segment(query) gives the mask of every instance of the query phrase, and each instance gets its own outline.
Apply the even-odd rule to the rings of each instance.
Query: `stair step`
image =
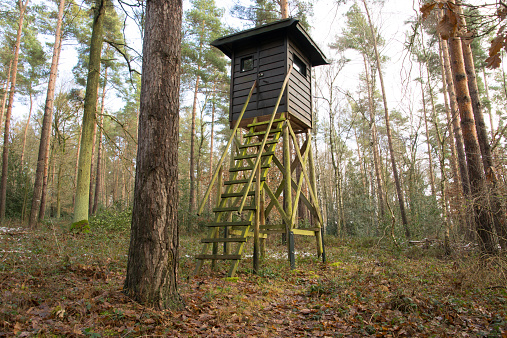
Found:
[[[252,147],[257,147],[262,145],[262,142],[254,142],[256,143],[251,143],[239,145],[239,148],[242,149]],[[274,144],[279,142],[279,140],[277,139],[271,139],[273,140],[268,140],[266,141],[266,145],[270,144]]]
[[[230,167],[229,172],[234,172],[243,171],[252,170],[253,168],[253,166],[247,166],[245,167],[231,168]],[[262,164],[261,167],[262,169],[269,168],[270,168],[270,164]]]
[[[259,132],[248,133],[243,136],[244,137],[252,137],[256,136],[265,135],[266,133],[266,131],[261,131]],[[273,133],[282,132],[282,129],[280,128],[276,128],[278,129],[272,129],[268,132],[271,134]]]
[[[242,192],[237,192],[235,193],[224,193],[220,196],[223,198],[234,197],[240,197],[244,195],[244,193]],[[255,195],[255,191],[250,191],[249,193],[248,191],[248,196],[253,196]]]
[[[220,208],[213,208],[213,212],[217,212],[234,211],[238,211],[239,209],[239,207],[224,207]],[[245,205],[243,209],[244,211],[249,210],[256,210],[256,206],[247,206]]]
[[[250,124],[247,125],[247,128],[254,127],[262,125],[266,125],[269,124],[269,120],[264,121],[258,122],[257,122]],[[273,120],[273,124],[280,122],[286,121],[285,120],[285,118],[278,118]]]
[[[238,221],[234,222],[230,221],[232,222],[222,222],[212,223],[205,225],[208,227],[217,227],[234,226],[247,226],[251,225],[251,222],[247,221]]]
[[[201,242],[204,243],[213,243],[230,242],[245,242],[248,240],[245,238],[208,238],[206,239],[201,239]]]
[[[226,181],[225,180],[223,184],[226,185],[240,184],[244,184],[249,182],[249,179],[241,179],[237,180],[234,180]],[[261,181],[265,181],[266,179],[267,178],[263,177],[262,176]],[[256,178],[254,178],[252,182],[256,182]]]
[[[252,158],[256,158],[258,155],[258,153],[254,154],[250,154],[238,156],[234,157],[235,160],[240,160]],[[265,152],[260,156],[264,157],[266,156],[270,156],[274,155],[274,152]]]
[[[201,254],[195,256],[196,259],[205,260],[205,259],[210,260],[239,260],[241,259],[241,255],[207,255]]]

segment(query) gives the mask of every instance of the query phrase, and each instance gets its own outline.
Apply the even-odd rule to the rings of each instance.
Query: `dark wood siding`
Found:
[[[298,119],[302,123],[309,128],[312,128],[312,103],[311,80],[311,76],[312,66],[307,58],[293,41],[289,40],[288,53],[288,65],[293,64],[294,60],[294,55],[306,65],[306,74],[304,75],[293,68],[289,82],[289,94],[288,99],[289,113]]]
[[[230,116],[231,124],[236,121],[245,103],[254,80],[258,79],[258,84],[250,101],[243,117],[245,119],[267,115],[271,115],[275,106],[285,75],[287,63],[286,62],[286,38],[282,36],[269,40],[265,40],[261,42],[255,47],[238,47],[234,52],[231,73],[231,103]],[[241,58],[252,55],[254,60],[254,69],[250,71],[241,72]],[[285,93],[279,106],[278,112],[282,112],[287,111],[287,96]]]

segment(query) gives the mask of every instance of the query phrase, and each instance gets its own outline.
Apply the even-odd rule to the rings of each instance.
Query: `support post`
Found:
[[[258,165],[256,171],[256,180],[255,199],[255,203],[256,207],[255,212],[254,238],[253,261],[253,270],[254,274],[257,274],[259,269],[259,256],[260,252],[259,247],[259,239],[260,217],[260,206],[261,198],[260,200],[261,186],[261,167],[262,166]],[[259,151],[263,151],[260,148]]]
[[[308,129],[307,134],[307,139],[309,150],[309,162],[310,180],[309,189],[312,189],[315,197],[317,197],[317,186],[316,179],[315,164],[313,154],[311,135],[310,131]],[[317,245],[317,253],[318,257],[322,257],[323,261],[325,262],[324,246],[323,241],[324,233],[323,229],[323,225],[315,214],[312,214],[312,223],[317,225],[323,230],[315,233]]]
[[[283,149],[284,171],[285,185],[284,189],[285,211],[288,219],[285,223],[286,227],[286,231],[287,237],[290,236],[291,231],[293,227],[292,224],[292,189],[291,185],[292,181],[291,177],[291,164],[290,141],[290,136],[289,132],[288,121],[285,121],[283,128]],[[288,257],[290,261],[291,252],[290,247],[290,240],[288,240]]]

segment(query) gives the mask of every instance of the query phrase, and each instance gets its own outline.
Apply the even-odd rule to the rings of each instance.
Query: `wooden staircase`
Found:
[[[212,210],[215,214],[214,222],[206,225],[211,229],[209,237],[201,240],[204,245],[201,254],[196,256],[198,260],[196,272],[200,270],[205,260],[231,260],[228,276],[234,276],[248,238],[253,236],[252,226],[257,208],[255,201],[256,192],[252,183],[256,183],[258,178],[254,170],[255,166],[253,161],[256,157],[261,159],[260,168],[260,189],[263,190],[268,171],[271,166],[276,147],[281,137],[283,124],[286,120],[283,115],[279,118],[273,120],[274,128],[267,128],[270,121],[257,122],[257,118],[248,126],[249,132],[243,136],[245,141],[241,144],[236,137],[237,154],[234,158],[234,163],[229,170],[230,180],[223,182],[225,190],[220,196],[218,206]],[[226,252],[233,252],[231,253],[218,254],[216,243],[227,243],[224,247]],[[212,244],[214,249],[212,254],[207,254]],[[258,138],[267,138],[264,144]],[[242,200],[245,205],[241,208]],[[240,215],[233,214],[241,211]],[[235,216],[241,220],[234,220]]]

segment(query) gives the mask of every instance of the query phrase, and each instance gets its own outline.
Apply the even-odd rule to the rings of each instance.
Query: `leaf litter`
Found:
[[[376,337],[449,336],[472,337],[507,337],[507,294],[505,280],[505,258],[499,257],[479,260],[470,253],[448,258],[421,248],[408,248],[403,251],[360,245],[356,242],[326,237],[328,262],[324,264],[311,255],[314,243],[305,238],[298,240],[297,269],[291,271],[283,258],[285,248],[274,239],[268,242],[268,254],[258,275],[251,274],[251,258],[242,259],[237,278],[226,278],[227,264],[219,263],[214,271],[207,264],[200,276],[188,279],[196,263],[192,258],[198,251],[198,238],[182,236],[180,251],[180,291],[185,303],[184,311],[157,311],[134,302],[122,293],[129,236],[127,232],[113,233],[98,230],[87,235],[66,234],[63,227],[54,233],[48,229],[30,232],[16,230],[19,241],[7,240],[13,236],[0,236],[0,328],[0,336],[119,337],[155,336],[202,337]],[[33,257],[24,261],[19,259],[28,253]]]

